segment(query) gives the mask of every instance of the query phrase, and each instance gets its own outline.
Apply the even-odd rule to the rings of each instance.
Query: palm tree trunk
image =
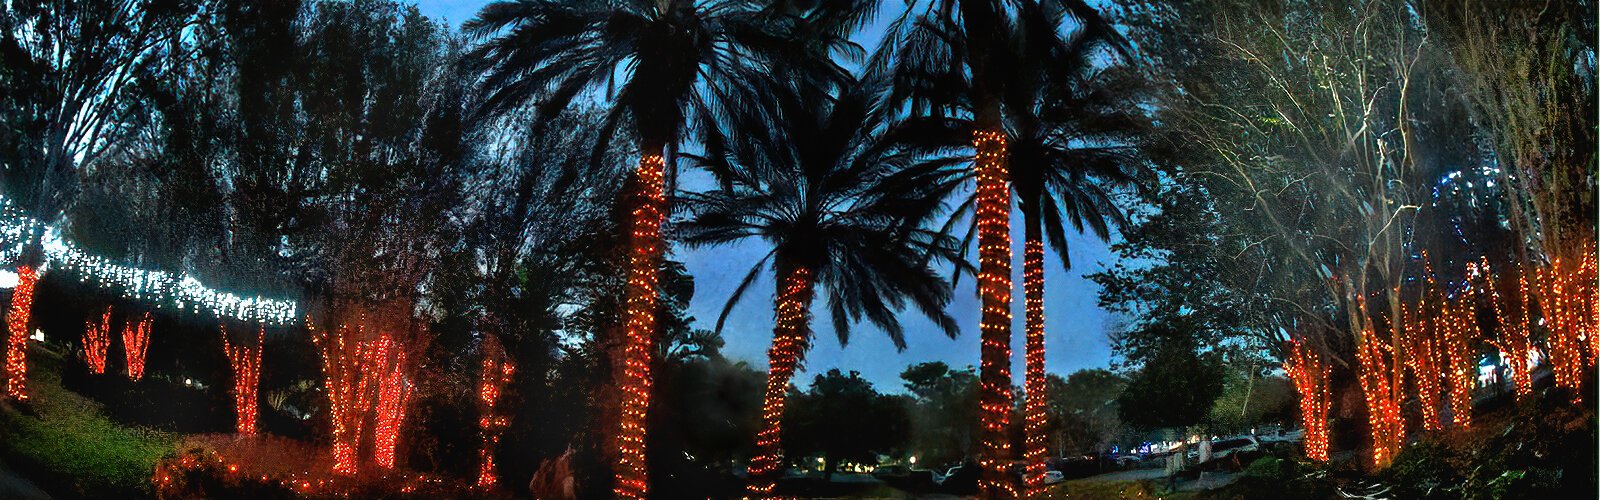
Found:
[[[631,214],[630,227],[628,274],[625,296],[625,335],[618,384],[621,395],[621,405],[617,438],[618,456],[615,471],[614,496],[618,498],[645,498],[648,494],[648,474],[646,460],[646,420],[652,383],[651,367],[656,331],[655,315],[657,307],[657,266],[662,250],[660,230],[665,212],[665,166],[661,147],[647,148],[635,172],[636,204]]]
[[[775,319],[774,338],[769,353],[769,375],[763,398],[762,414],[763,426],[756,439],[757,453],[749,467],[748,495],[753,498],[765,498],[771,496],[776,484],[777,475],[782,469],[781,426],[785,409],[788,386],[808,345],[809,316],[808,311],[814,284],[809,269],[801,266],[787,270],[780,269],[779,291],[775,303]]]
[[[5,361],[6,385],[6,395],[14,400],[26,401],[28,397],[26,385],[27,369],[26,357],[27,353],[28,328],[35,286],[38,276],[34,267],[25,265],[18,268],[19,280],[13,291],[7,321],[8,341]]]
[[[1024,202],[1025,245],[1024,262],[1025,323],[1025,441],[1024,458],[1027,463],[1025,493],[1027,498],[1034,498],[1043,493],[1043,477],[1046,470],[1047,446],[1047,405],[1045,365],[1044,282],[1043,246],[1037,199]]]
[[[981,323],[980,394],[981,443],[979,461],[981,469],[979,496],[983,498],[1014,498],[1017,492],[1008,472],[1012,455],[1008,432],[1013,404],[1010,367],[1011,345],[1011,255],[1009,230],[1010,200],[1006,137],[996,118],[978,121],[995,125],[976,129],[973,140],[975,155],[974,165],[977,182],[975,217],[978,228],[979,256],[978,289],[982,305]]]

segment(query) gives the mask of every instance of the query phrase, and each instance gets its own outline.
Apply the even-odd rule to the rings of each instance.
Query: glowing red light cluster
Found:
[[[1328,378],[1331,370],[1318,351],[1307,346],[1297,338],[1290,341],[1289,357],[1285,361],[1283,367],[1293,385],[1300,396],[1301,419],[1304,430],[1304,445],[1307,456],[1313,460],[1325,462],[1329,459],[1329,437],[1327,419],[1331,401],[1328,392]]]
[[[749,493],[751,497],[759,498],[771,496],[783,461],[783,451],[781,445],[781,426],[786,404],[788,386],[808,346],[809,305],[813,294],[813,282],[810,270],[805,268],[793,268],[782,277],[775,305],[775,325],[773,342],[769,350],[769,374],[763,397],[762,416],[763,427],[756,437],[757,451],[749,466]]]
[[[32,266],[20,266],[18,270],[18,282],[13,291],[10,309],[7,315],[7,348],[5,364],[5,370],[7,378],[7,396],[16,400],[23,401],[28,399],[26,384],[27,380],[27,351],[28,329],[30,319],[35,287],[39,275]]]
[[[223,347],[233,373],[233,393],[236,416],[236,433],[251,435],[257,433],[258,397],[258,385],[261,366],[261,356],[264,345],[264,326],[259,329],[255,344],[234,346],[229,340],[226,327],[220,328],[223,343]]]
[[[1357,355],[1359,363],[1358,378],[1368,409],[1368,420],[1372,443],[1372,458],[1374,466],[1378,468],[1386,466],[1403,445],[1404,425],[1400,411],[1396,388],[1390,372],[1390,362],[1384,353],[1392,349],[1379,338],[1369,325],[1358,340]]]
[[[400,427],[404,420],[411,391],[411,386],[405,372],[406,354],[390,336],[385,334],[363,346],[363,376],[377,378],[373,383],[377,390],[374,412],[373,437],[373,459],[381,469],[393,469],[396,464],[396,449]]]
[[[374,461],[381,470],[395,468],[395,453],[400,427],[404,420],[411,389],[410,381],[406,373],[406,355],[401,346],[385,331],[369,337],[363,316],[355,329],[343,324],[335,330],[318,333],[308,317],[308,327],[322,352],[325,390],[329,399],[329,414],[332,421],[334,472],[342,474],[358,474],[360,442],[370,418],[372,427],[371,447]]]
[[[645,498],[648,494],[648,473],[646,461],[646,421],[652,384],[651,363],[656,325],[655,319],[657,299],[657,260],[660,254],[662,220],[665,213],[665,164],[662,155],[648,154],[643,156],[635,173],[638,192],[636,205],[633,210],[625,306],[625,343],[621,360],[622,372],[618,382],[621,398],[615,474],[614,496],[620,498]]]
[[[102,314],[92,316],[86,321],[86,325],[82,340],[84,358],[92,373],[101,374],[105,373],[106,363],[111,341],[110,331],[112,326],[111,318],[112,314],[112,306],[107,306]]]
[[[122,333],[127,373],[130,380],[136,381],[141,380],[145,370],[146,353],[148,346],[153,320],[147,311],[138,317],[125,323]]]
[[[1549,265],[1536,271],[1534,291],[1537,295],[1544,322],[1548,360],[1557,386],[1568,389],[1574,404],[1582,404],[1586,371],[1595,361],[1595,357],[1590,351],[1591,339],[1596,336],[1596,282],[1594,250],[1585,248],[1575,266],[1570,259],[1555,258]]]
[[[1027,462],[1025,476],[1027,498],[1034,498],[1043,493],[1048,447],[1046,428],[1048,417],[1048,404],[1046,390],[1045,356],[1044,289],[1044,254],[1042,240],[1030,239],[1025,242],[1024,257],[1025,334],[1025,435],[1024,458]]]
[[[981,324],[980,385],[981,441],[978,462],[981,470],[979,495],[986,498],[1013,498],[1018,494],[1007,470],[1011,457],[1011,446],[1007,436],[1013,402],[1010,367],[1011,349],[1011,243],[1009,229],[1011,198],[1007,165],[1007,142],[1004,132],[997,130],[982,130],[974,132],[976,191],[975,220],[978,227],[979,261],[978,285],[982,306]]]
[[[332,425],[334,472],[342,474],[354,474],[358,472],[357,453],[364,417],[370,403],[365,384],[370,377],[362,377],[362,361],[358,340],[349,338],[350,328],[344,326],[319,334],[308,316],[307,325],[319,347],[323,358],[324,389],[329,401],[328,411]],[[364,330],[364,325],[358,325],[355,334],[359,337]]]
[[[1487,340],[1499,349],[1502,361],[1508,366],[1518,399],[1529,397],[1532,393],[1532,388],[1530,355],[1533,348],[1531,337],[1532,315],[1530,309],[1530,293],[1527,273],[1514,267],[1515,282],[1503,281],[1494,276],[1485,258],[1481,265],[1486,274],[1491,305],[1498,322],[1498,339]],[[1508,299],[1502,295],[1514,295]]]
[[[483,365],[479,386],[479,405],[480,415],[479,424],[483,441],[480,450],[480,466],[476,484],[478,488],[487,489],[494,488],[498,481],[495,471],[495,448],[504,430],[510,423],[507,417],[496,413],[496,405],[503,389],[511,380],[515,370],[515,364],[502,350],[497,342],[491,341],[485,342]]]

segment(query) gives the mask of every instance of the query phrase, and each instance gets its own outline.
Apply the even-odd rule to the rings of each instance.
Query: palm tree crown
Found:
[[[531,102],[536,104],[533,120],[548,121],[588,93],[609,104],[595,147],[604,147],[625,125],[632,128],[644,148],[670,147],[680,138],[685,127],[721,113],[758,112],[754,104],[767,101],[762,84],[781,80],[767,77],[771,61],[799,53],[784,33],[795,25],[793,18],[775,9],[760,9],[747,2],[726,0],[703,2],[684,0],[519,0],[491,3],[463,26],[465,33],[487,39],[465,57],[467,68],[481,72],[485,93],[479,113],[503,114]]]
[[[875,194],[874,186],[910,157],[883,147],[874,140],[882,128],[871,125],[869,95],[859,87],[847,85],[844,95],[786,99],[781,108],[782,119],[771,124],[775,133],[759,134],[726,151],[725,157],[698,157],[712,170],[727,173],[722,189],[687,197],[693,216],[677,225],[679,239],[692,246],[720,245],[750,238],[761,238],[774,248],[749,271],[731,296],[718,320],[719,331],[728,313],[770,261],[775,268],[807,268],[826,295],[835,330],[842,344],[848,341],[851,323],[865,319],[884,330],[899,349],[906,346],[904,331],[894,313],[910,304],[925,314],[948,335],[954,336],[959,328],[943,309],[951,294],[950,286],[930,266],[930,262],[957,260],[955,240],[921,227],[927,213],[910,211],[894,197]]]

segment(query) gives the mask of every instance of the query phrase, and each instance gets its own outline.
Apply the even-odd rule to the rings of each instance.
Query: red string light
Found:
[[[983,130],[974,132],[976,191],[975,218],[978,227],[979,259],[978,286],[982,304],[980,359],[980,392],[981,446],[978,462],[981,469],[979,495],[986,498],[1014,498],[1018,493],[1007,471],[1011,457],[1011,446],[1007,435],[1013,403],[1010,368],[1011,348],[1011,257],[1009,226],[1011,196],[1006,162],[1007,145],[1004,133],[998,130]]]
[[[134,381],[141,380],[145,370],[146,353],[151,332],[152,320],[150,313],[146,312],[136,319],[126,322],[122,332],[122,336],[128,377]]]
[[[363,347],[363,375],[377,378],[373,384],[378,389],[374,408],[373,447],[373,459],[380,469],[393,469],[396,465],[396,450],[400,428],[404,420],[411,391],[411,387],[405,372],[407,354],[392,337],[386,333]]]
[[[657,273],[656,264],[660,251],[660,231],[665,208],[664,159],[661,155],[648,154],[643,156],[635,173],[639,191],[637,205],[632,212],[632,228],[625,307],[626,334],[622,360],[622,373],[618,381],[621,399],[615,473],[614,496],[620,498],[645,498],[648,494],[648,474],[646,460],[646,421],[652,384],[650,363],[654,349]]]
[[[1048,454],[1046,428],[1048,416],[1045,367],[1044,280],[1043,249],[1042,240],[1029,239],[1025,243],[1024,264],[1025,322],[1025,437],[1024,458],[1027,464],[1025,476],[1027,497],[1034,498],[1043,493],[1046,468],[1045,460]]]
[[[7,379],[7,396],[19,401],[25,401],[29,398],[26,387],[27,373],[27,351],[28,329],[34,295],[34,289],[39,276],[32,266],[19,266],[18,271],[18,282],[13,291],[10,309],[7,315],[7,350],[5,364]]]
[[[808,346],[809,310],[813,292],[813,282],[809,269],[795,268],[782,277],[779,292],[775,301],[775,320],[774,339],[769,351],[769,374],[763,397],[762,416],[763,427],[756,437],[757,452],[749,467],[750,484],[748,492],[751,497],[760,498],[770,496],[775,488],[777,476],[783,461],[783,451],[780,443],[782,419],[785,411],[788,386]]]
[[[1532,290],[1536,295],[1542,316],[1549,362],[1557,386],[1568,389],[1574,404],[1582,405],[1584,374],[1595,359],[1588,352],[1589,337],[1593,336],[1593,316],[1588,313],[1594,305],[1588,300],[1594,297],[1592,290],[1596,283],[1596,277],[1590,273],[1593,252],[1585,247],[1584,256],[1576,266],[1558,256],[1548,266],[1537,270]]]
[[[233,393],[236,416],[236,433],[247,435],[257,434],[258,400],[257,396],[261,362],[261,356],[264,345],[264,326],[259,329],[255,345],[234,346],[230,343],[226,327],[219,327],[223,342],[223,347],[233,372]]]
[[[320,349],[323,358],[324,392],[328,395],[329,405],[328,411],[332,425],[333,459],[333,472],[340,474],[354,475],[358,472],[357,452],[365,414],[370,403],[365,385],[370,378],[361,376],[362,358],[357,340],[349,338],[350,330],[346,325],[319,334],[308,315],[307,327]],[[358,325],[354,332],[358,338],[364,333],[364,325]]]
[[[1313,460],[1325,462],[1329,459],[1329,436],[1327,424],[1327,417],[1331,404],[1328,392],[1328,379],[1331,369],[1319,352],[1306,346],[1298,339],[1290,339],[1290,355],[1284,362],[1283,368],[1300,397],[1301,420],[1304,430],[1304,445],[1307,456]]]
[[[101,315],[93,315],[87,320],[82,342],[85,361],[92,372],[96,374],[104,374],[111,341],[110,331],[111,327],[112,306],[107,306]]]
[[[1442,430],[1439,414],[1443,389],[1441,381],[1443,377],[1441,332],[1445,330],[1441,322],[1440,309],[1443,305],[1444,296],[1434,277],[1426,250],[1423,254],[1425,270],[1424,288],[1414,307],[1408,308],[1402,305],[1402,333],[1401,342],[1408,357],[1405,365],[1410,371],[1416,389],[1424,430]]]
[[[1509,288],[1510,284],[1504,284],[1491,273],[1485,259],[1481,264],[1488,277],[1488,289],[1493,310],[1498,321],[1498,340],[1490,339],[1491,344],[1498,348],[1502,359],[1509,369],[1517,397],[1522,399],[1532,395],[1531,370],[1529,356],[1533,348],[1530,336],[1531,316],[1529,309],[1530,297],[1527,273],[1515,268],[1515,297],[1509,300],[1502,298],[1501,288]]]
[[[1403,444],[1404,426],[1394,388],[1389,366],[1384,354],[1390,347],[1380,340],[1370,324],[1363,332],[1362,338],[1358,340],[1357,353],[1359,364],[1359,382],[1367,404],[1369,428],[1372,441],[1372,459],[1374,467],[1381,468],[1387,465]]]
[[[1476,265],[1469,265],[1467,285],[1454,300],[1447,302],[1441,314],[1443,326],[1442,338],[1444,347],[1446,377],[1449,387],[1447,391],[1454,425],[1460,428],[1470,428],[1472,420],[1471,408],[1472,400],[1471,393],[1476,365],[1472,349],[1473,342],[1482,337],[1477,322],[1477,300],[1479,287],[1471,284],[1478,271]]]
[[[479,423],[483,441],[480,450],[480,465],[476,485],[482,489],[493,489],[498,481],[495,472],[495,448],[504,430],[509,425],[509,421],[505,416],[496,414],[496,405],[503,389],[510,381],[515,369],[514,363],[492,338],[485,345],[479,388],[479,402],[480,418]]]

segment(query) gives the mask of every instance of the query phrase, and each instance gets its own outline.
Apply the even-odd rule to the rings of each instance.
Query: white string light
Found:
[[[195,313],[206,312],[221,317],[273,325],[287,325],[297,321],[297,304],[291,300],[241,296],[208,288],[198,279],[190,275],[140,269],[115,263],[107,259],[89,254],[65,239],[59,230],[21,213],[4,196],[0,194],[0,261],[13,261],[20,256],[30,234],[39,228],[43,228],[42,247],[46,266],[75,272],[84,283],[92,282],[103,288],[121,290],[123,297],[134,300],[149,301],[161,305],[171,303],[177,310]]]

